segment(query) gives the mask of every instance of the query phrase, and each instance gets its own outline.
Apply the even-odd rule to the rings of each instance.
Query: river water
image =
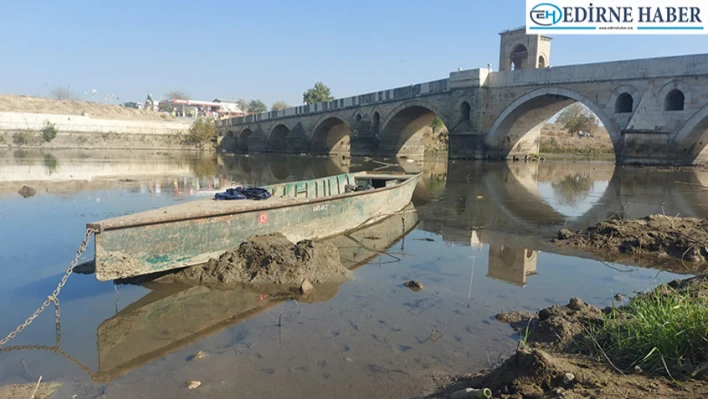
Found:
[[[258,185],[370,169],[424,172],[412,201],[416,211],[393,217],[353,237],[335,239],[347,266],[354,268],[355,279],[303,303],[284,301],[247,291],[218,292],[196,287],[145,287],[99,282],[90,274],[72,274],[60,296],[60,326],[57,330],[52,306],[11,342],[11,351],[0,352],[0,385],[36,382],[38,378],[63,383],[55,398],[98,398],[266,397],[411,398],[432,392],[435,375],[476,371],[499,361],[514,349],[517,338],[509,327],[496,322],[493,315],[504,310],[536,310],[577,296],[600,307],[610,304],[615,293],[629,294],[690,273],[594,260],[588,255],[562,253],[547,242],[561,227],[580,229],[614,214],[633,218],[655,213],[707,218],[708,206],[701,184],[708,184],[708,172],[633,168],[598,162],[506,163],[311,158],[275,155],[213,156],[152,152],[88,152],[78,151],[0,153],[0,332],[3,337],[34,312],[55,287],[75,253],[88,222],[202,198],[236,183]],[[416,293],[400,285],[411,278],[422,282],[426,289]],[[26,183],[38,193],[25,199],[16,192]],[[202,382],[193,392],[185,387],[190,379]],[[208,354],[201,360],[190,359],[199,350]],[[82,260],[92,259],[92,244]]]

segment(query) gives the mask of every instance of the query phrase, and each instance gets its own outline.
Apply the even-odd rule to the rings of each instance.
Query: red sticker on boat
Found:
[[[267,214],[263,213],[264,212],[259,212],[258,221],[259,224],[267,224],[268,222],[268,218]]]

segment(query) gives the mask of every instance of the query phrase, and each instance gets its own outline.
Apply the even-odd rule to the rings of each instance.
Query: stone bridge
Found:
[[[443,121],[449,133],[449,157],[455,159],[513,159],[539,152],[541,127],[555,114],[572,103],[579,102],[588,107],[604,125],[613,142],[616,159],[619,163],[668,163],[691,164],[703,160],[702,152],[708,142],[708,54],[692,55],[553,67],[546,66],[550,58],[550,38],[526,34],[522,29],[501,33],[500,71],[492,73],[491,68],[456,71],[444,79],[319,103],[220,121],[218,127],[220,147],[235,152],[275,152],[329,155],[421,157],[425,155],[428,127],[436,116]]]

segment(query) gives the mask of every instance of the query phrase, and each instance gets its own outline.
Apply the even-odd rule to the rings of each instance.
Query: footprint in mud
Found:
[[[413,349],[411,346],[404,345],[400,345],[399,343],[399,349],[404,353],[409,351]]]
[[[353,329],[358,332],[359,332],[359,328],[357,324],[351,320],[348,320],[348,322]]]

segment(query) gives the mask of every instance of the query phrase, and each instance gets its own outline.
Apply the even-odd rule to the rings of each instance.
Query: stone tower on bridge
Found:
[[[536,35],[527,35],[525,27],[521,27],[501,32],[499,71],[507,71],[527,69],[546,68],[550,63],[550,52],[551,38],[546,36]]]

